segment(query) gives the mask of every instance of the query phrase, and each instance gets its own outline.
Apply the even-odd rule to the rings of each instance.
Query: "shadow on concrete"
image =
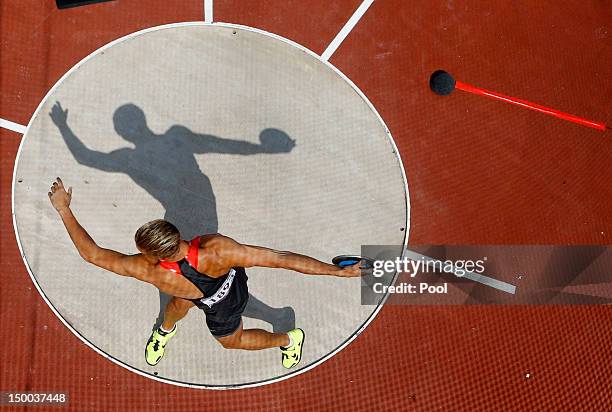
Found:
[[[67,123],[68,109],[64,111],[58,101],[50,114],[72,154],[79,164],[110,173],[124,173],[131,177],[134,182],[146,191],[165,208],[164,218],[176,225],[184,239],[218,231],[218,216],[215,196],[210,180],[198,165],[194,155],[207,153],[244,155],[289,153],[296,144],[284,131],[276,129],[264,129],[259,135],[260,143],[256,144],[245,141],[194,133],[183,126],[174,125],[162,135],[158,135],[149,129],[144,112],[135,104],[125,104],[115,110],[113,117],[115,131],[132,146],[118,149],[108,153],[89,149],[72,131]],[[249,294],[249,300],[243,316],[263,320],[271,324],[275,332],[283,332],[294,328],[295,316],[292,307],[272,308]],[[160,311],[153,330],[159,325],[171,296],[160,292]]]

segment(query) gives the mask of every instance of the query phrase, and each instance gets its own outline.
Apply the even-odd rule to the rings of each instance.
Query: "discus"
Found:
[[[362,263],[360,269],[372,269],[374,265],[374,260],[370,258],[362,256],[356,255],[340,255],[332,258],[332,263],[342,268],[356,264],[361,261]]]

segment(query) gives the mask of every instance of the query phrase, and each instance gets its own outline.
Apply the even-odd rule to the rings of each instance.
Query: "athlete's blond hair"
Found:
[[[176,254],[179,250],[180,238],[180,234],[177,228],[171,223],[162,219],[156,219],[145,224],[138,229],[135,235],[135,241],[137,246],[147,254],[154,256],[161,259],[168,258]]]

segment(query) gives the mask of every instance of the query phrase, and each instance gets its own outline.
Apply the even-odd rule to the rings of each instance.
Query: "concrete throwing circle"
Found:
[[[166,298],[150,285],[101,270],[82,261],[47,197],[48,186],[57,175],[73,188],[72,210],[99,245],[127,253],[138,253],[133,242],[134,231],[145,222],[162,216],[177,224],[186,240],[197,234],[219,231],[241,242],[307,254],[328,262],[335,254],[359,253],[361,244],[404,245],[408,231],[407,189],[402,164],[387,128],[364,96],[337,70],[308,51],[278,37],[240,26],[191,23],[152,28],[123,38],[100,49],[70,70],[47,95],[31,120],[18,153],[13,184],[13,207],[18,241],[32,279],[51,308],[78,337],[107,358],[142,375],[174,384],[201,387],[242,387],[276,381],[311,368],[340,350],[372,319],[380,307],[360,305],[360,280],[304,275],[288,271],[257,268],[248,270],[251,298],[244,320],[245,328],[288,330],[294,324],[308,333],[302,360],[297,370],[284,370],[277,348],[254,352],[223,349],[207,331],[203,314],[195,307],[180,323],[177,335],[168,345],[166,355],[157,367],[149,367],[144,361],[144,347]],[[49,115],[56,101],[68,112],[66,121]]]

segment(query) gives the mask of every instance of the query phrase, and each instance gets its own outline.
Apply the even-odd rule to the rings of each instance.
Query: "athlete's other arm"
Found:
[[[220,249],[221,253],[231,261],[233,266],[251,267],[256,266],[275,268],[282,268],[312,275],[326,275],[342,277],[357,277],[361,276],[360,263],[342,268],[335,265],[325,263],[311,257],[287,251],[279,251],[263,247],[250,245],[244,245],[239,243],[228,237],[223,237],[223,245]]]
[[[82,258],[86,261],[102,268],[123,276],[127,276],[141,278],[146,275],[146,271],[143,271],[143,259],[142,255],[127,255],[111,250],[99,247],[83,227],[79,223],[70,208],[72,193],[71,186],[66,192],[62,180],[58,177],[51,187],[48,195],[53,206],[60,216],[70,237]]]

